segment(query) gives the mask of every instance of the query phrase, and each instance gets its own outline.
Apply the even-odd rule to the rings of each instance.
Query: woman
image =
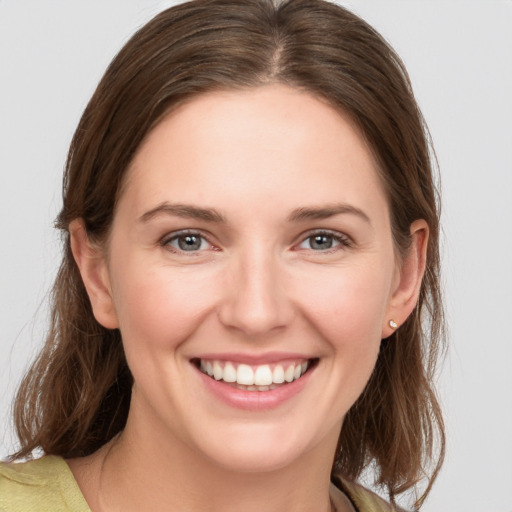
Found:
[[[343,511],[392,510],[395,498],[429,474],[425,498],[439,469],[444,449],[442,419],[431,381],[442,330],[442,312],[439,289],[438,214],[426,131],[400,59],[373,29],[346,10],[320,0],[267,1],[197,0],[166,10],[140,30],[114,59],[85,111],[71,144],[64,181],[64,204],[57,223],[65,235],[65,255],[54,287],[52,327],[45,347],[19,389],[15,413],[21,448],[12,458],[20,459],[41,448],[46,458],[0,467],[0,507],[10,510],[246,510]],[[367,468],[376,468],[376,483],[388,491],[391,506],[354,483]]]

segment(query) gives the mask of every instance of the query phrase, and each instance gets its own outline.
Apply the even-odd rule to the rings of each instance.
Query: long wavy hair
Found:
[[[91,454],[124,428],[128,413],[133,380],[124,355],[120,331],[103,328],[96,320],[70,248],[68,226],[73,219],[82,218],[89,237],[101,243],[108,235],[127,168],[144,138],[173,108],[195,96],[216,90],[251,88],[274,83],[288,84],[325,100],[355,121],[374,155],[389,201],[394,242],[399,254],[405,254],[410,244],[410,224],[417,219],[425,219],[430,229],[426,269],[416,309],[390,338],[383,340],[376,367],[364,391],[345,418],[332,472],[355,480],[369,467],[375,468],[375,483],[386,489],[391,500],[426,478],[417,507],[428,493],[442,463],[445,442],[442,417],[433,384],[444,337],[439,269],[439,202],[433,175],[436,168],[428,132],[412,92],[407,72],[397,54],[373,28],[346,9],[322,0],[194,0],[163,11],[137,32],[112,61],[83,114],[70,147],[63,183],[63,206],[55,225],[63,232],[63,258],[52,292],[51,326],[44,347],[23,380],[14,403],[15,423],[21,446],[12,459],[29,457],[35,449],[69,458]]]

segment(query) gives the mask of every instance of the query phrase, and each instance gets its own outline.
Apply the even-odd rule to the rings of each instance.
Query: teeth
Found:
[[[288,367],[284,374],[285,381],[289,383],[293,381],[294,379],[294,373],[295,367],[292,365]]]
[[[300,378],[308,368],[308,362],[304,361],[300,363],[284,365],[284,364],[251,366],[246,364],[239,364],[228,362],[200,360],[200,368],[202,372],[217,380],[223,380],[224,382],[236,384],[241,389],[252,391],[267,391],[279,387],[278,385],[285,383],[290,383]]]
[[[214,361],[213,366],[213,375],[216,381],[217,380],[221,380],[223,377],[223,370],[219,362],[218,361]]]
[[[226,382],[230,383],[237,382],[237,371],[232,364],[228,362],[228,363],[225,364],[223,372],[223,380]]]
[[[254,383],[259,386],[266,386],[272,384],[273,381],[272,376],[272,372],[267,364],[262,366],[258,366],[255,373],[254,378]]]
[[[284,382],[285,378],[285,373],[283,367],[280,365],[276,365],[276,367],[275,367],[272,375],[272,379],[273,383],[278,384],[280,384]]]
[[[250,366],[243,364],[239,364],[237,371],[237,384],[249,385],[249,386],[254,384],[254,372]]]

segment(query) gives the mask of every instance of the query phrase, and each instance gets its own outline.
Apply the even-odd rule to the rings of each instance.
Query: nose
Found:
[[[259,249],[251,250],[242,255],[233,262],[225,289],[222,293],[223,299],[219,308],[218,315],[222,324],[229,329],[238,331],[249,337],[256,337],[281,330],[289,324],[294,316],[293,305],[285,290],[283,271],[276,256],[260,247]]]

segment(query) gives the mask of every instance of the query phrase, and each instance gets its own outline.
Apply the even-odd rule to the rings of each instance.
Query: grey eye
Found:
[[[343,245],[347,245],[345,241],[341,237],[334,234],[328,233],[321,233],[321,232],[309,236],[303,240],[299,246],[300,249],[306,249],[320,252],[321,251],[326,251]]]
[[[322,234],[309,237],[309,242],[311,249],[318,250],[324,250],[332,248],[335,242],[333,236],[329,235]]]
[[[208,248],[209,244],[201,235],[192,233],[190,234],[183,234],[175,236],[166,243],[175,249],[186,252],[190,252],[202,250]]]

